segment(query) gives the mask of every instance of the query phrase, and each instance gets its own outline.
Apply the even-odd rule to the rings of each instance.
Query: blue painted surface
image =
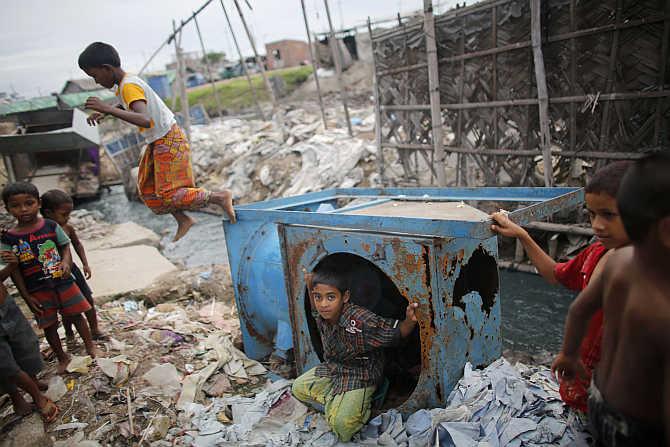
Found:
[[[172,97],[172,90],[169,78],[167,74],[159,74],[155,75],[151,75],[146,77],[147,82],[152,89],[159,95],[161,99],[165,100]]]
[[[466,360],[478,365],[485,365],[500,356],[502,347],[500,329],[500,299],[497,265],[497,238],[490,231],[490,221],[478,222],[416,218],[343,214],[338,207],[338,198],[370,198],[371,202],[352,206],[357,209],[391,200],[413,200],[444,201],[476,200],[531,203],[509,215],[518,222],[540,219],[562,209],[579,205],[583,200],[583,190],[570,188],[351,188],[330,190],[236,206],[238,224],[224,223],[227,246],[246,353],[255,360],[286,349],[286,328],[289,323],[293,329],[293,347],[299,372],[319,362],[307,325],[304,275],[329,256],[338,253],[346,253],[369,261],[386,275],[404,298],[420,304],[421,373],[415,391],[400,409],[404,412],[443,404],[452,388],[460,377]],[[322,204],[328,204],[327,211],[317,211]]]

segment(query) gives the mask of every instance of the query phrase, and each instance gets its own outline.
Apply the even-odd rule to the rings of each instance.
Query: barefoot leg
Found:
[[[196,222],[196,221],[182,211],[176,211],[172,213],[173,217],[177,220],[178,226],[177,231],[173,240],[175,242],[182,238],[190,229]]]
[[[90,329],[83,315],[80,314],[72,317],[72,320],[85,345],[87,353],[93,358],[96,358],[101,353],[93,341]]]
[[[57,332],[58,324],[54,324],[44,329],[45,336],[52,350],[55,354],[58,360],[58,373],[61,374],[65,371],[70,361],[70,356],[63,351],[62,345],[60,341],[60,338]]]
[[[48,384],[45,382],[38,379],[35,375],[31,375],[31,377],[33,380],[37,385],[39,390],[42,391],[47,391],[48,389]]]
[[[210,202],[220,205],[228,216],[232,223],[236,223],[236,215],[233,206],[232,192],[229,190],[225,190],[221,192],[212,192],[210,198]]]
[[[84,313],[89,325],[92,337],[95,340],[104,338],[104,334],[100,330],[98,324],[97,313],[92,301],[90,302],[92,308]]]
[[[48,423],[54,420],[58,413],[58,408],[45,396],[42,393],[39,389],[37,384],[25,371],[20,371],[17,375],[12,378],[14,384],[28,393],[32,398],[35,405],[42,415],[44,421]]]
[[[31,404],[27,402],[21,393],[18,388],[14,387],[13,391],[9,392],[8,393],[10,397],[15,414],[19,416],[25,416],[31,413],[34,408]]]

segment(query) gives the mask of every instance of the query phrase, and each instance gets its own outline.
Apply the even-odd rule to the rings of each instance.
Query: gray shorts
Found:
[[[4,303],[0,307],[0,393],[14,391],[15,385],[8,379],[15,376],[21,371],[33,376],[40,372],[43,366],[43,362],[39,348],[39,340],[29,323],[11,296],[7,296]]]

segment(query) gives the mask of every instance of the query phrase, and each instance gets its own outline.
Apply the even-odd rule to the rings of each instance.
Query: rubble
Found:
[[[227,188],[232,190],[236,199],[242,203],[283,196],[295,195],[329,188],[377,185],[376,167],[374,163],[377,148],[371,138],[374,128],[374,116],[372,108],[351,109],[352,121],[358,123],[354,138],[349,137],[344,127],[336,127],[334,123],[325,130],[319,115],[297,108],[286,113],[285,120],[289,135],[287,142],[282,142],[280,134],[270,122],[234,119],[220,120],[204,126],[192,126],[192,157],[194,173],[198,183],[207,188],[214,189]]]

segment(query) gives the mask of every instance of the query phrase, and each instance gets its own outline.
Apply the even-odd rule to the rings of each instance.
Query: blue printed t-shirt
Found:
[[[42,219],[35,229],[27,232],[19,232],[12,229],[5,233],[1,239],[0,250],[10,250],[19,258],[19,269],[29,292],[47,288],[52,288],[56,285],[73,280],[70,278],[63,278],[62,261],[59,248],[69,244],[70,240],[61,227],[55,222],[49,219]]]

